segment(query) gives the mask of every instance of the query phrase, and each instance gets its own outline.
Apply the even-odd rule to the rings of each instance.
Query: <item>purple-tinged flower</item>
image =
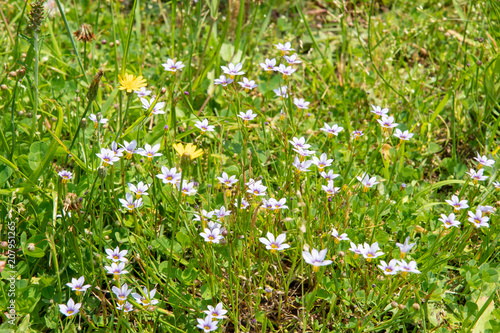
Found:
[[[455,208],[453,209],[457,212],[462,209],[465,209],[469,207],[467,203],[467,200],[459,200],[459,198],[455,195],[453,195],[451,200],[445,200],[446,202],[447,203],[453,207]]]
[[[305,251],[303,251],[303,257],[306,262],[307,263],[313,265],[313,271],[315,272],[319,271],[320,266],[324,266],[329,265],[334,261],[328,260],[324,260],[326,256],[327,252],[326,248],[318,252],[319,251],[313,248],[311,252]]]
[[[286,234],[283,234],[285,233],[279,235],[275,238],[273,234],[269,232],[267,232],[266,238],[262,237],[258,240],[265,245],[266,245],[266,249],[271,250],[271,252],[281,251],[286,249],[290,247],[290,245],[286,244],[284,244],[286,238]]]
[[[62,182],[63,184],[67,183],[67,181],[73,178],[73,176],[72,172],[65,170],[63,170],[58,173],[58,175],[62,178]]]
[[[70,297],[70,299],[65,306],[65,304],[59,304],[59,308],[61,313],[68,317],[71,317],[75,315],[79,312],[80,309],[82,304],[80,303],[75,303]]]

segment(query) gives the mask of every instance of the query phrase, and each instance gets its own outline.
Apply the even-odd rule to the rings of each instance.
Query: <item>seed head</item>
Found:
[[[94,33],[91,25],[84,23],[79,27],[79,29],[73,33],[77,40],[81,41],[82,40],[85,42],[89,42],[93,40],[95,40],[96,37]]]
[[[44,8],[44,0],[37,0],[36,2],[32,3],[31,8],[29,15],[29,20],[28,29],[37,32],[37,33],[41,31],[40,27],[45,17]]]

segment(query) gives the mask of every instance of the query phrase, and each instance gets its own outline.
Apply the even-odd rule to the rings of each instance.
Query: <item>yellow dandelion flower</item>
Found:
[[[118,76],[120,84],[119,89],[122,90],[126,90],[126,92],[130,94],[134,91],[138,90],[143,87],[147,86],[146,80],[141,76],[135,77],[131,74],[125,74],[124,78],[120,75]]]
[[[189,143],[185,146],[184,147],[182,143],[177,143],[179,144],[174,144],[173,147],[177,152],[181,158],[191,159],[191,160],[195,159],[199,157],[203,154],[203,150],[199,149],[197,151],[197,147],[190,143]]]

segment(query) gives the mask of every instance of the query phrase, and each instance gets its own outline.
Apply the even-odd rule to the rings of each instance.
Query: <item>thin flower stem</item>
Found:
[[[121,133],[125,122],[126,122],[128,116],[130,104],[130,102],[133,96],[133,94],[128,94],[127,102],[126,107],[125,114],[123,119],[120,119],[120,127],[115,137],[114,141],[118,142],[117,141],[120,136]]]

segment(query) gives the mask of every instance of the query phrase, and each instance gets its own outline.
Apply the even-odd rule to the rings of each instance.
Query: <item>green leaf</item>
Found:
[[[37,247],[36,246],[34,251],[30,251],[28,250],[24,253],[28,256],[36,258],[41,258],[45,256],[45,254],[43,250]]]
[[[50,144],[46,149],[45,147],[45,152],[41,159],[36,168],[33,168],[30,161],[30,167],[35,170],[32,175],[31,174],[30,179],[34,184],[38,180],[39,176],[48,168],[56,151],[58,147],[58,143],[57,140],[53,139]],[[61,107],[57,104],[56,109],[58,112],[58,118],[54,134],[56,137],[60,137],[62,129],[64,117],[63,116],[63,111]],[[30,149],[30,156],[31,154],[31,147]],[[35,143],[31,146],[33,147]]]
[[[45,142],[35,142],[31,145],[30,150],[28,157],[29,165],[32,170],[36,170],[39,166],[47,152],[48,146]]]
[[[1,165],[0,168],[0,185],[7,181],[12,174],[13,173],[13,169],[6,165]]]

